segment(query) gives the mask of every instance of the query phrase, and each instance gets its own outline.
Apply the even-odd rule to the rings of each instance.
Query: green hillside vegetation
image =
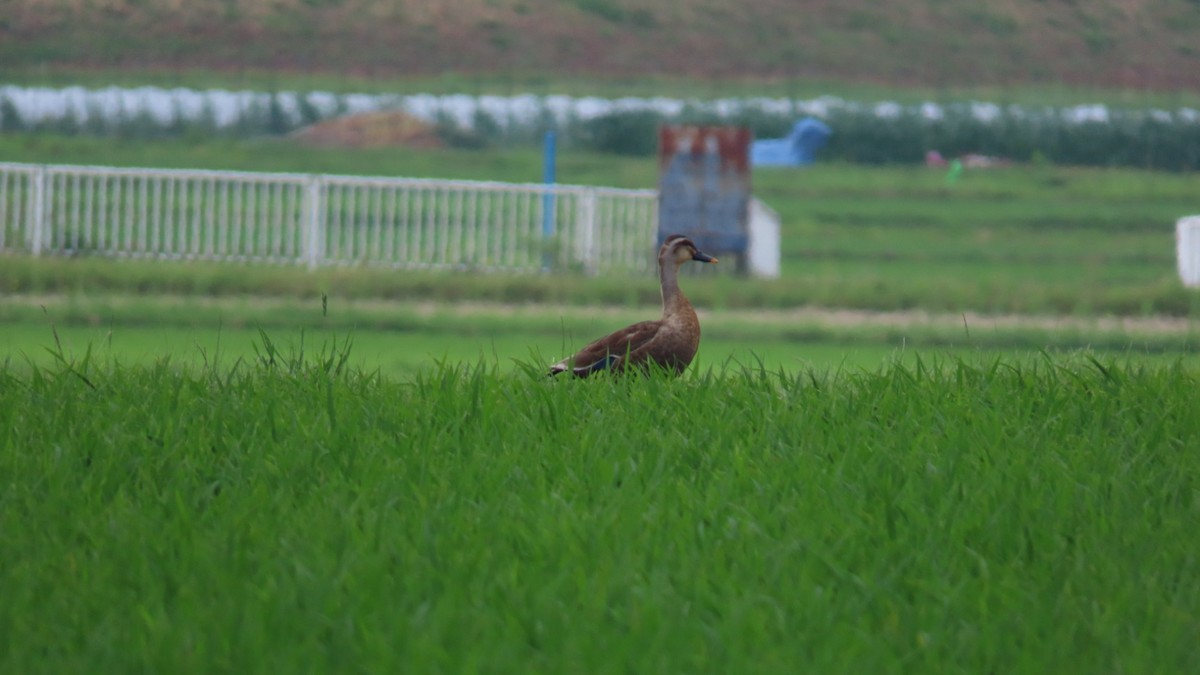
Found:
[[[1200,5],[1194,0],[1051,2],[1008,0],[986,4],[924,0],[884,3],[867,0],[797,4],[781,0],[640,2],[629,0],[385,0],[286,0],[181,4],[170,0],[9,0],[0,23],[0,63],[13,72],[77,69],[314,73],[397,79],[453,74],[532,83],[548,77],[726,80],[746,78],[792,82],[849,82],[931,87],[1056,85],[1158,90],[1194,89],[1200,82],[1200,50],[1194,38],[1200,27]]]

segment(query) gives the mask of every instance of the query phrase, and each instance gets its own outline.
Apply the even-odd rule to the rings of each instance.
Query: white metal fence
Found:
[[[657,216],[657,191],[572,186],[345,176],[11,164],[0,163],[0,252],[142,258],[257,262],[317,266],[362,264],[415,269],[541,270],[549,267],[590,272],[643,271],[652,268]]]

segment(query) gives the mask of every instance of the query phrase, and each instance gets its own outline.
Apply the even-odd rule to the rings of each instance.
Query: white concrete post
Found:
[[[596,253],[596,217],[597,195],[595,190],[589,189],[582,192],[579,198],[578,216],[581,246],[580,256],[585,272],[590,275],[598,273],[598,263]]]
[[[751,198],[750,203],[749,225],[748,232],[749,238],[747,254],[747,262],[749,273],[753,276],[763,278],[776,278],[780,277],[781,255],[781,219],[775,211],[761,201]]]
[[[303,231],[302,239],[303,259],[309,270],[317,269],[323,258],[323,246],[324,242],[322,222],[323,204],[323,181],[320,176],[311,176],[305,186],[305,191],[302,221]]]
[[[38,166],[31,176],[31,199],[29,204],[30,232],[30,248],[32,256],[39,256],[44,245],[47,196],[46,177],[47,171],[44,166]]]
[[[1176,245],[1178,272],[1184,285],[1188,287],[1200,287],[1200,216],[1190,216],[1179,219],[1176,224]]]

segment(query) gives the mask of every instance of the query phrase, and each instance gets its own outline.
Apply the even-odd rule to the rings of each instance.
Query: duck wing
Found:
[[[613,332],[588,344],[574,355],[552,366],[550,374],[554,375],[569,369],[579,376],[586,376],[609,367],[629,354],[639,353],[658,336],[663,324],[661,319],[636,323]]]

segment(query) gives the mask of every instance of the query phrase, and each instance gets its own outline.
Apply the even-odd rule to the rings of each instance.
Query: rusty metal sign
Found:
[[[693,239],[702,250],[715,253],[732,253],[742,257],[748,248],[748,216],[751,191],[749,152],[753,136],[748,128],[723,126],[663,126],[659,135],[660,185],[658,238],[660,245],[670,234],[682,234]]]

